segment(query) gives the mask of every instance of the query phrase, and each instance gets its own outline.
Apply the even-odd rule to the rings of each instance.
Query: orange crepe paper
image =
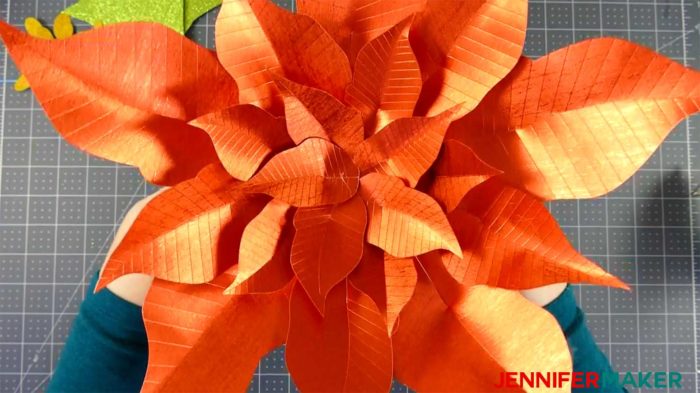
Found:
[[[398,119],[387,126],[377,134],[370,137],[351,152],[354,161],[363,173],[372,172],[378,172],[403,178],[414,188],[421,177],[428,169],[437,157],[447,128],[453,119],[454,111],[450,110],[438,116],[430,118],[416,117]]]
[[[332,96],[321,90],[297,84],[287,80],[280,79],[276,82],[283,90],[287,128],[292,139],[298,144],[310,137],[324,138],[333,142],[344,149],[352,149],[363,141],[364,130],[361,115],[355,110],[346,106]]]
[[[429,194],[439,202],[448,212],[454,209],[468,192],[473,188],[491,177],[503,173],[485,163],[467,146],[456,140],[446,140],[443,148],[442,157],[435,167],[435,174],[431,184]]]
[[[505,289],[476,286],[469,288],[453,306],[449,307],[442,302],[432,283],[421,270],[414,295],[401,313],[398,328],[392,336],[395,377],[419,391],[434,392],[491,392],[501,379],[500,373],[509,371],[524,372],[543,370],[550,372],[571,372],[572,366],[567,344],[564,336],[553,316],[525,299],[522,295]],[[533,391],[537,389],[497,389],[504,391],[520,392]],[[569,392],[571,385],[565,387],[548,391]]]
[[[318,138],[309,138],[296,147],[285,151],[275,156],[248,182],[243,185],[245,192],[264,193],[292,205],[304,207],[339,203],[351,198],[356,192],[359,182],[359,171],[345,153],[339,148],[328,141]]]
[[[608,193],[626,181],[653,153],[675,124],[689,115],[700,111],[700,72],[683,66],[644,47],[615,38],[600,38],[586,41],[561,49],[534,61],[522,57],[515,70],[489,94],[475,110],[451,128],[449,135],[468,143],[483,160],[505,172],[510,182],[546,199],[590,198]]]
[[[352,81],[347,90],[347,102],[362,112],[367,129],[375,133],[397,118],[411,117],[421,90],[422,82],[419,66],[408,40],[408,31],[412,17],[409,17],[370,42],[362,48],[358,56]]]
[[[202,283],[210,281],[236,261],[236,251],[246,224],[264,207],[261,199],[229,191],[239,183],[228,176],[227,172],[218,164],[206,168],[195,177],[163,192],[150,201],[141,212],[119,245],[109,257],[101,273],[95,290],[99,290],[115,279],[125,274],[136,272],[150,274],[158,278],[181,283]]]
[[[301,391],[316,392],[380,392],[389,390],[392,379],[392,364],[391,341],[386,329],[385,321],[377,306],[369,296],[344,281],[328,294],[326,315],[321,317],[303,289],[299,285],[295,285],[290,300],[290,322],[286,350],[286,359],[288,367],[294,378],[295,383]]]
[[[237,274],[232,287],[236,287],[251,277],[259,270],[272,260],[280,242],[283,229],[288,221],[290,206],[284,203],[272,199],[259,214],[248,223],[243,232],[241,238]]]
[[[559,282],[585,282],[629,289],[625,284],[577,252],[570,244],[552,216],[541,202],[527,193],[502,184],[496,177],[474,188],[448,216],[451,224],[461,245],[463,259],[445,252],[443,259],[446,267],[457,280],[465,285],[484,284],[506,288],[519,289],[533,288]]]
[[[143,391],[244,391],[261,356],[278,345],[287,343],[287,362],[295,384],[303,391],[389,391],[392,376],[417,391],[491,391],[503,371],[571,371],[571,360],[564,337],[552,316],[516,292],[556,282],[583,282],[626,288],[625,284],[574,250],[543,204],[546,199],[591,197],[606,193],[625,181],[654,151],[676,122],[700,109],[700,74],[636,44],[609,38],[586,40],[534,61],[521,57],[528,3],[524,0],[298,0],[299,14],[288,13],[266,0],[224,0],[216,25],[216,54],[158,24],[125,22],[55,41],[35,40],[0,21],[0,35],[56,128],[68,141],[92,154],[138,167],[149,181],[173,186],[150,201],[105,264],[97,289],[125,273],[145,273],[156,277],[143,309],[149,342],[149,366]]]
[[[386,319],[388,333],[392,332],[397,324],[398,314],[411,297],[416,284],[417,277],[413,258],[395,258],[385,253],[380,249],[374,246],[366,244],[361,261],[349,277],[349,282],[354,286],[371,297]]]
[[[419,113],[438,114],[457,104],[462,104],[462,115],[473,109],[488,92],[492,88],[511,71],[521,55],[525,39],[528,6],[526,0],[428,0],[428,4],[424,12],[417,15],[410,34],[411,44],[418,58],[425,82],[421,99],[417,109]]]
[[[96,156],[139,167],[146,179],[157,184],[172,185],[192,177],[204,166],[218,161],[210,139],[203,132],[186,124],[189,120],[237,103],[238,91],[236,85],[210,51],[184,38],[176,32],[161,25],[144,23],[119,24],[88,31],[63,40],[44,40],[31,37],[0,20],[0,34],[14,60],[30,83],[33,91],[54,126],[71,144]]]
[[[346,52],[351,62],[354,62],[358,51],[367,43],[371,41],[404,19],[416,13],[420,12],[425,8],[426,0],[297,0],[297,8],[299,13],[311,16],[323,26]]]
[[[294,216],[294,226],[296,230],[291,250],[290,263],[300,283],[318,310],[323,314],[325,300],[329,290],[344,279],[358,264],[362,255],[365,230],[367,223],[366,208],[361,198],[356,196],[351,199],[339,205],[308,208],[299,208]]]
[[[143,318],[149,340],[149,361],[142,392],[183,391],[245,391],[248,386],[261,357],[285,341],[288,321],[288,288],[268,294],[226,296],[221,292],[235,279],[229,274],[223,274],[210,283],[196,285],[176,284],[156,279],[147,295],[143,308]]]
[[[281,72],[289,79],[315,87],[322,88],[338,98],[343,98],[345,87],[352,77],[347,57],[329,34],[316,22],[308,16],[291,13],[266,0],[224,0],[216,25],[216,40],[217,54],[222,64],[238,82],[241,90],[241,103],[252,103],[277,113],[280,109],[279,91],[274,84],[275,74]]]
[[[274,117],[265,111],[252,105],[239,105],[217,112],[208,114],[193,120],[189,123],[205,131],[210,137],[219,158],[230,175],[240,180],[249,180],[258,169],[262,162],[272,153],[277,152],[284,147],[289,147],[293,144],[286,131],[284,119]]]
[[[445,249],[461,256],[459,244],[444,214],[437,203],[427,195],[405,186],[399,179],[376,173],[363,176],[360,183],[360,192],[368,207],[368,216],[367,241],[383,249],[392,256],[399,257],[407,257],[421,254],[438,249]]]

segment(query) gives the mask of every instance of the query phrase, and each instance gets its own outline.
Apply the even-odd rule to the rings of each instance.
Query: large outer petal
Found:
[[[364,139],[364,132],[362,119],[360,113],[354,109],[346,106],[335,98],[321,90],[280,79],[276,83],[282,87],[285,106],[285,116],[288,132],[293,141],[298,144],[310,137],[317,137],[326,139],[335,143],[344,149],[350,149],[360,144]]]
[[[439,113],[457,104],[464,103],[461,114],[465,113],[476,107],[485,94],[509,73],[517,62],[522,52],[527,24],[527,0],[428,0],[426,11],[418,15],[413,25],[410,37],[411,43],[417,55],[426,83],[417,109],[420,114],[426,113],[430,115]]]
[[[470,190],[488,179],[502,172],[485,163],[468,147],[459,141],[450,139],[445,141],[443,151],[435,167],[435,174],[430,186],[429,194],[442,204],[448,212],[454,209]]]
[[[359,183],[359,171],[348,156],[339,148],[330,142],[319,138],[309,138],[296,147],[285,151],[275,156],[248,182],[241,188],[247,192],[264,193],[294,206],[305,207],[339,203],[349,199],[355,194]]]
[[[516,292],[482,286],[471,287],[453,307],[446,306],[425,274],[421,272],[414,296],[400,314],[400,322],[396,331],[392,336],[395,377],[414,390],[430,392],[487,392],[497,390],[494,386],[500,382],[500,372],[571,372],[572,364],[566,340],[554,317],[540,307],[531,303]],[[570,391],[570,386],[546,391]],[[498,388],[497,391],[531,391]]]
[[[440,115],[428,118],[422,117],[401,118],[394,121],[379,132],[367,139],[350,152],[354,161],[363,173],[372,171],[395,176],[406,180],[414,188],[421,177],[430,167],[438,156],[446,132],[455,113],[456,109],[447,111]]]
[[[64,40],[45,40],[29,37],[0,20],[0,34],[16,63],[31,84],[32,89],[54,126],[70,143],[96,156],[138,167],[147,180],[159,184],[172,184],[194,177],[199,169],[217,160],[211,141],[202,131],[186,124],[189,119],[233,105],[238,101],[236,84],[218,63],[214,54],[163,25],[146,23],[129,23],[110,26],[85,32]]]
[[[260,199],[232,192],[239,183],[231,178],[221,166],[215,165],[206,168],[195,177],[163,192],[150,201],[140,213],[121,242],[106,262],[96,288],[100,289],[121,275],[136,272],[150,274],[165,280],[184,283],[203,283],[211,280],[236,261],[240,237],[247,222],[251,220],[263,206]]]
[[[240,180],[248,180],[258,169],[261,163],[272,153],[276,152],[281,148],[291,146],[292,142],[287,135],[284,119],[273,117],[266,111],[252,105],[239,105],[205,115],[189,123],[205,131],[211,138],[218,156],[223,165],[232,176]]]
[[[461,256],[461,251],[457,240],[447,219],[438,204],[429,196],[404,185],[400,179],[376,173],[363,176],[360,182],[360,194],[367,204],[369,221],[367,232],[367,241],[381,248],[391,255],[397,257],[406,257],[418,255],[437,249],[445,249]]]
[[[143,310],[144,321],[149,341],[149,362],[142,392],[183,391],[243,391],[248,387],[261,357],[284,342],[288,325],[288,303],[285,289],[268,294],[226,296],[221,293],[233,279],[232,275],[224,274],[211,283],[196,285],[184,285],[155,280],[146,298]]]
[[[298,82],[326,90],[338,98],[343,98],[345,88],[352,78],[347,57],[329,34],[310,17],[289,12],[280,8],[268,0],[225,0],[217,20],[216,29],[216,44],[220,61],[241,86],[241,103],[252,103],[273,111],[276,115],[281,109],[279,91],[274,83],[275,75],[282,71],[286,77]]]
[[[290,300],[290,323],[286,349],[287,366],[294,381],[301,391],[308,392],[388,392],[392,378],[392,355],[391,342],[385,327],[384,319],[377,306],[369,296],[344,281],[332,290],[328,297],[327,313],[322,317],[299,285],[295,285]]]
[[[523,58],[510,76],[495,88],[473,112],[455,124],[447,134],[467,142],[487,163],[505,171],[510,181],[545,199],[587,198],[605,194],[623,183],[645,162],[675,125],[685,117],[700,110],[700,72],[687,68],[637,44],[614,38],[601,38],[581,42],[554,52],[533,62]]]
[[[447,253],[443,254],[443,261],[453,277],[465,285],[484,284],[513,289],[532,288],[559,282],[584,282],[626,288],[625,284],[577,252],[568,241],[556,222],[541,201],[527,193],[503,184],[497,177],[474,188],[448,216],[462,247],[463,259]]]
[[[341,204],[308,208],[299,208],[294,217],[294,224],[296,231],[291,251],[291,265],[301,285],[308,294],[316,307],[323,313],[327,294],[333,287],[346,277],[357,265],[362,257],[367,217],[366,209],[363,201],[358,195]]]
[[[348,86],[346,101],[362,112],[366,127],[374,133],[398,118],[411,117],[422,87],[421,73],[415,56],[410,46],[408,38],[408,32],[412,16],[402,21],[392,28],[363,47],[358,55],[353,74],[353,82]]]
[[[424,9],[426,0],[297,0],[298,13],[309,15],[319,22],[335,39],[348,54],[351,62],[353,63],[359,50],[367,43],[380,35],[407,17]]]

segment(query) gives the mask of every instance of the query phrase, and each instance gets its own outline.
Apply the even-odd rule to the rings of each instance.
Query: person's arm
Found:
[[[605,376],[613,375],[617,376],[605,354],[600,350],[587,326],[585,314],[578,306],[571,286],[566,285],[559,295],[543,307],[556,318],[566,337],[573,360],[573,372],[591,372],[596,373],[600,379],[598,388],[585,388],[571,389],[576,393],[591,393],[595,392],[616,393],[627,392],[624,388],[619,385],[617,379],[606,379]]]
[[[86,291],[86,297],[81,305],[46,392],[139,392],[146,372],[148,347],[146,333],[142,319],[141,308],[153,278],[142,274],[131,274],[120,277],[108,285],[106,289],[93,293],[98,276],[96,273]],[[124,237],[140,212],[156,193],[136,203],[125,216],[115,236],[109,255]]]

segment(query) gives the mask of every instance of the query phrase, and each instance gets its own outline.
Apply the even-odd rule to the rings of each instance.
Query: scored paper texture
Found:
[[[145,184],[136,170],[85,155],[58,138],[30,92],[16,93],[11,87],[19,74],[2,47],[0,51],[0,69],[2,73],[0,127],[0,392],[43,392],[54,368],[90,278],[103,261],[118,223],[131,205],[156,189]],[[588,324],[601,347],[619,371],[674,371],[683,373],[683,387],[668,392],[698,392],[698,328],[697,310],[700,305],[700,291],[694,282],[700,279],[700,261],[695,260],[700,244],[700,198],[690,196],[700,183],[700,116],[679,125],[645,166],[618,190],[603,198],[552,203],[548,204],[574,246],[631,285],[633,292],[589,286],[577,286],[575,292],[588,317]],[[530,0],[529,24],[525,53],[534,58],[589,37],[615,36],[641,43],[681,63],[700,68],[700,13],[697,0],[546,0]],[[19,27],[28,15],[49,21],[72,0],[0,0],[0,17]],[[278,349],[263,360],[250,386],[250,392],[287,392],[296,390],[285,369],[283,350]],[[216,10],[197,21],[188,36],[212,48]],[[277,2],[293,10],[292,0]],[[403,392],[407,389],[395,383],[392,391]]]

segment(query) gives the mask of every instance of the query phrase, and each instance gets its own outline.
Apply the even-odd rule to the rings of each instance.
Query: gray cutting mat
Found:
[[[0,68],[2,72],[0,130],[0,392],[31,392],[44,390],[55,366],[72,321],[85,292],[85,284],[104,259],[116,226],[129,206],[155,189],[145,185],[136,170],[89,157],[58,138],[30,92],[16,93],[11,88],[18,73],[2,47],[0,51]],[[700,116],[680,125],[638,174],[610,196],[594,200],[558,202],[550,206],[573,245],[632,285],[633,293],[588,286],[577,287],[576,293],[589,317],[589,325],[602,348],[619,371],[682,371],[683,387],[672,392],[699,391],[697,337],[700,329],[695,312],[700,300],[700,265],[693,266],[700,241],[700,200],[689,196],[700,181]],[[537,57],[576,41],[603,35],[624,37],[655,49],[677,61],[700,68],[700,14],[698,0],[653,0],[619,1],[595,0],[551,1],[531,0],[526,55]],[[65,0],[0,0],[0,17],[20,27],[25,16],[37,16],[48,22],[67,4]],[[279,349],[262,361],[249,391],[284,392],[295,390],[284,367],[283,352]],[[201,42],[213,47],[213,25],[216,17],[214,12],[199,21],[189,35]],[[396,385],[394,391],[406,391],[402,386]]]

